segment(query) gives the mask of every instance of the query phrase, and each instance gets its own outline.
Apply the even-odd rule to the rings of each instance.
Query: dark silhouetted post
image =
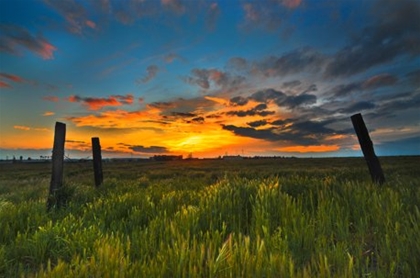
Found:
[[[374,151],[374,148],[367,129],[363,120],[362,115],[359,113],[352,116],[351,117],[352,122],[360,145],[366,161],[368,166],[372,181],[380,185],[382,185],[385,181],[384,175],[379,161]]]
[[[103,180],[102,164],[101,149],[100,142],[98,137],[94,137],[92,138],[91,139],[92,143],[93,161],[94,170],[95,186],[98,187],[102,184]]]
[[[63,174],[64,152],[65,139],[66,129],[66,125],[60,122],[56,122],[55,129],[54,141],[52,157],[52,171],[51,180],[48,199],[47,202],[47,209],[49,210],[54,207],[60,207],[62,202],[58,193],[62,186]]]

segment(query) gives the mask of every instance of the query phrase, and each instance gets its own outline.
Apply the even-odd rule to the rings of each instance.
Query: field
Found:
[[[51,164],[0,164],[0,277],[420,277],[420,157],[380,157],[387,182],[382,186],[372,185],[364,158],[295,159],[291,158],[231,161],[212,160],[206,161],[198,160],[171,162],[128,162],[104,163],[104,185],[95,190],[91,162],[65,164],[64,185],[61,195],[66,201],[66,207],[46,212],[46,201],[50,178]]]

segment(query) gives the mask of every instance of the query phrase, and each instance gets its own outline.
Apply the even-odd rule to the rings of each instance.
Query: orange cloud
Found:
[[[16,125],[12,127],[19,130],[30,131],[28,130],[43,131],[49,131],[49,129],[45,128],[35,128],[26,126]]]
[[[12,126],[16,129],[27,131],[31,129],[30,127],[26,126],[14,125],[16,126]]]
[[[44,116],[50,116],[55,115],[55,113],[50,111],[46,111],[43,115]]]
[[[318,152],[331,152],[339,150],[341,148],[337,145],[314,145],[310,146],[292,146],[279,148],[278,150],[282,152],[290,152],[299,153]]]

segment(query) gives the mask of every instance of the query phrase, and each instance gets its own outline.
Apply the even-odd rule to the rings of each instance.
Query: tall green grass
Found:
[[[76,179],[66,176],[65,185],[70,196],[66,207],[47,213],[45,203],[47,185],[43,179],[15,179],[15,191],[3,187],[9,187],[13,178],[2,179],[1,188],[5,194],[0,195],[0,276],[9,277],[406,277],[417,277],[420,272],[420,227],[420,177],[414,170],[411,175],[402,176],[402,171],[385,164],[390,170],[385,186],[379,187],[371,183],[368,176],[364,174],[353,178],[355,170],[347,167],[336,167],[335,171],[310,169],[300,170],[296,165],[280,171],[273,165],[258,164],[246,165],[231,172],[216,164],[157,164],[156,170],[139,164],[139,171],[124,179],[123,170],[115,171],[115,178],[108,176],[102,188],[95,190],[90,177]],[[19,192],[25,196],[33,196],[24,200],[18,197]],[[72,176],[78,176],[76,168],[71,170]],[[42,197],[30,191],[46,193]],[[257,167],[259,173],[248,174]],[[189,169],[181,173],[182,165]]]

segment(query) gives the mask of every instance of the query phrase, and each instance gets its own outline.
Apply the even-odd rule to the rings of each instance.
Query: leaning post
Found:
[[[101,149],[100,142],[98,137],[93,137],[92,139],[91,137],[92,144],[93,162],[94,172],[95,186],[98,187],[102,184],[103,180],[102,164]]]
[[[64,200],[60,200],[60,196],[59,191],[62,187],[63,177],[64,151],[65,140],[66,130],[66,125],[60,122],[56,122],[55,127],[54,141],[52,157],[52,172],[49,193],[47,201],[47,208],[48,212],[52,207],[60,207],[63,201]]]
[[[367,129],[361,114],[359,113],[351,116],[352,123],[358,138],[359,143],[361,147],[363,154],[368,166],[372,181],[380,185],[382,185],[385,181],[384,175],[378,158],[375,154],[373,144],[371,140]]]

